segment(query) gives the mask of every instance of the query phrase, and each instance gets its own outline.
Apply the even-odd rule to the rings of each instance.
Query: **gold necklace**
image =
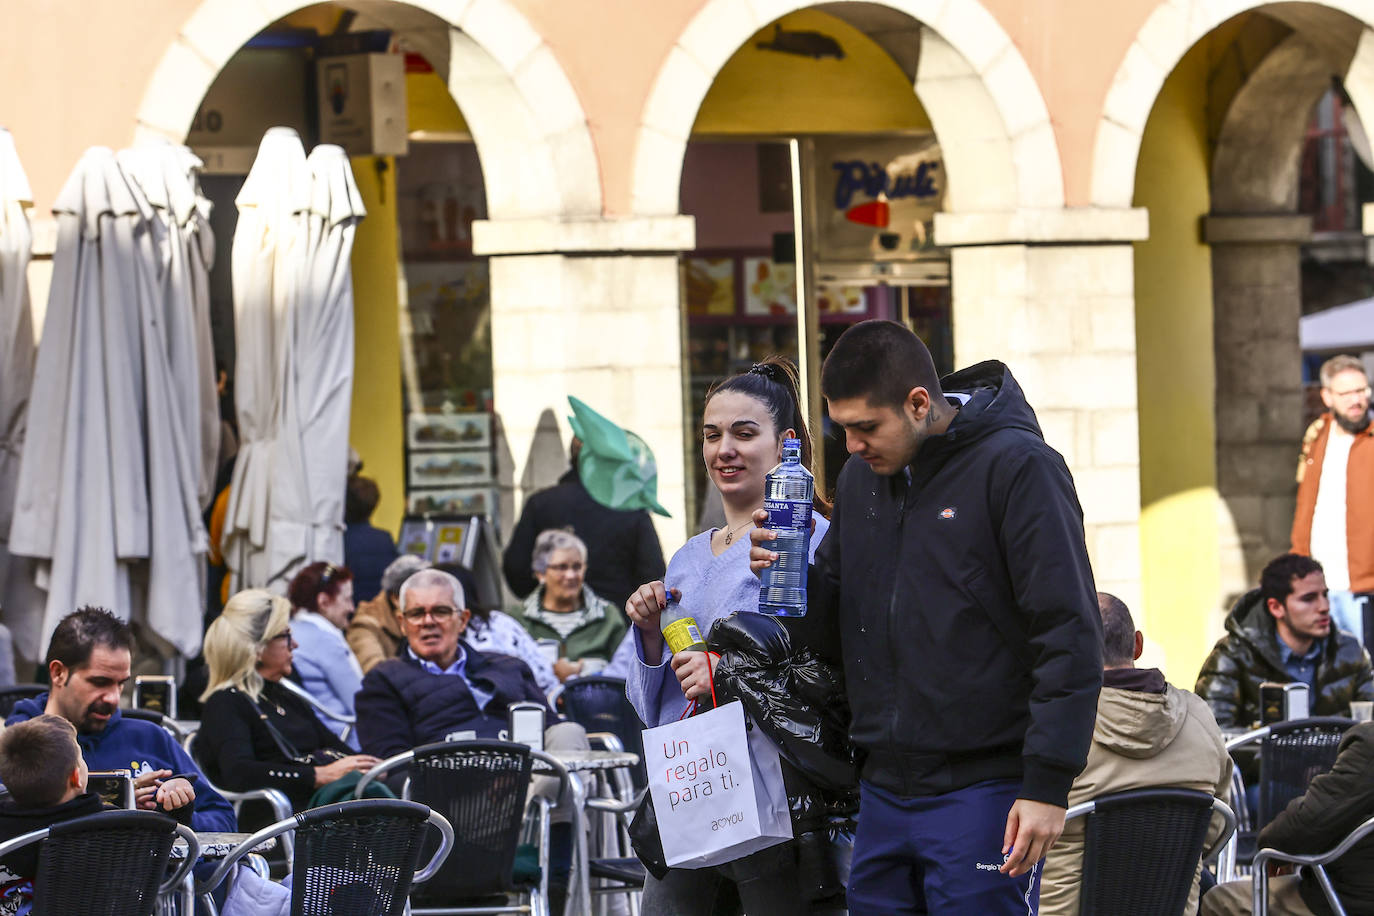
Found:
[[[739,526],[727,532],[724,538],[724,542],[726,546],[730,546],[733,542],[736,533],[752,523],[752,518]]]

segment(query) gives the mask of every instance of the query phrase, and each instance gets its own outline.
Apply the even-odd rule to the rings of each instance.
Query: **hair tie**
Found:
[[[772,363],[756,363],[748,370],[748,374],[758,374],[775,383],[781,383],[780,371],[777,365]]]

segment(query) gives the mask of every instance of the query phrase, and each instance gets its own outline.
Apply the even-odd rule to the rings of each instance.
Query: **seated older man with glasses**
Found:
[[[470,616],[461,584],[450,574],[431,568],[414,573],[401,588],[398,616],[406,643],[397,658],[378,664],[366,674],[356,700],[358,734],[363,751],[383,759],[421,745],[448,740],[501,737],[507,726],[508,704],[524,700],[542,705],[553,719],[544,694],[525,662],[511,656],[480,652],[461,640]],[[573,723],[559,723],[546,732],[546,747],[586,746],[585,730]]]

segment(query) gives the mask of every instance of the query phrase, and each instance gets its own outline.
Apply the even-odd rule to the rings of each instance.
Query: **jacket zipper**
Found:
[[[909,482],[897,500],[897,515],[892,566],[893,576],[889,601],[887,627],[887,639],[889,655],[889,665],[894,677],[893,709],[891,742],[895,745],[900,734],[899,719],[901,709],[899,656],[895,628],[897,609],[897,596],[905,512],[905,503],[910,490]]]

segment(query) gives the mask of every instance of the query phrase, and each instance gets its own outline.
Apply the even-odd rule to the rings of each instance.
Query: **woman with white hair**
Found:
[[[356,754],[318,719],[309,705],[279,683],[291,670],[294,644],[290,627],[291,602],[262,589],[250,589],[235,594],[206,632],[203,651],[209,670],[209,686],[202,696],[203,710],[196,754],[205,773],[213,783],[235,792],[271,787],[284,791],[298,811],[308,806],[317,791],[347,777],[352,781],[379,761],[375,756]]]
[[[560,682],[576,676],[593,674],[605,667],[614,654],[628,627],[621,612],[586,586],[587,550],[585,543],[572,532],[561,529],[551,529],[538,534],[531,563],[540,584],[526,600],[519,613],[522,624],[534,639],[555,641],[558,646],[558,656],[552,667]]]

